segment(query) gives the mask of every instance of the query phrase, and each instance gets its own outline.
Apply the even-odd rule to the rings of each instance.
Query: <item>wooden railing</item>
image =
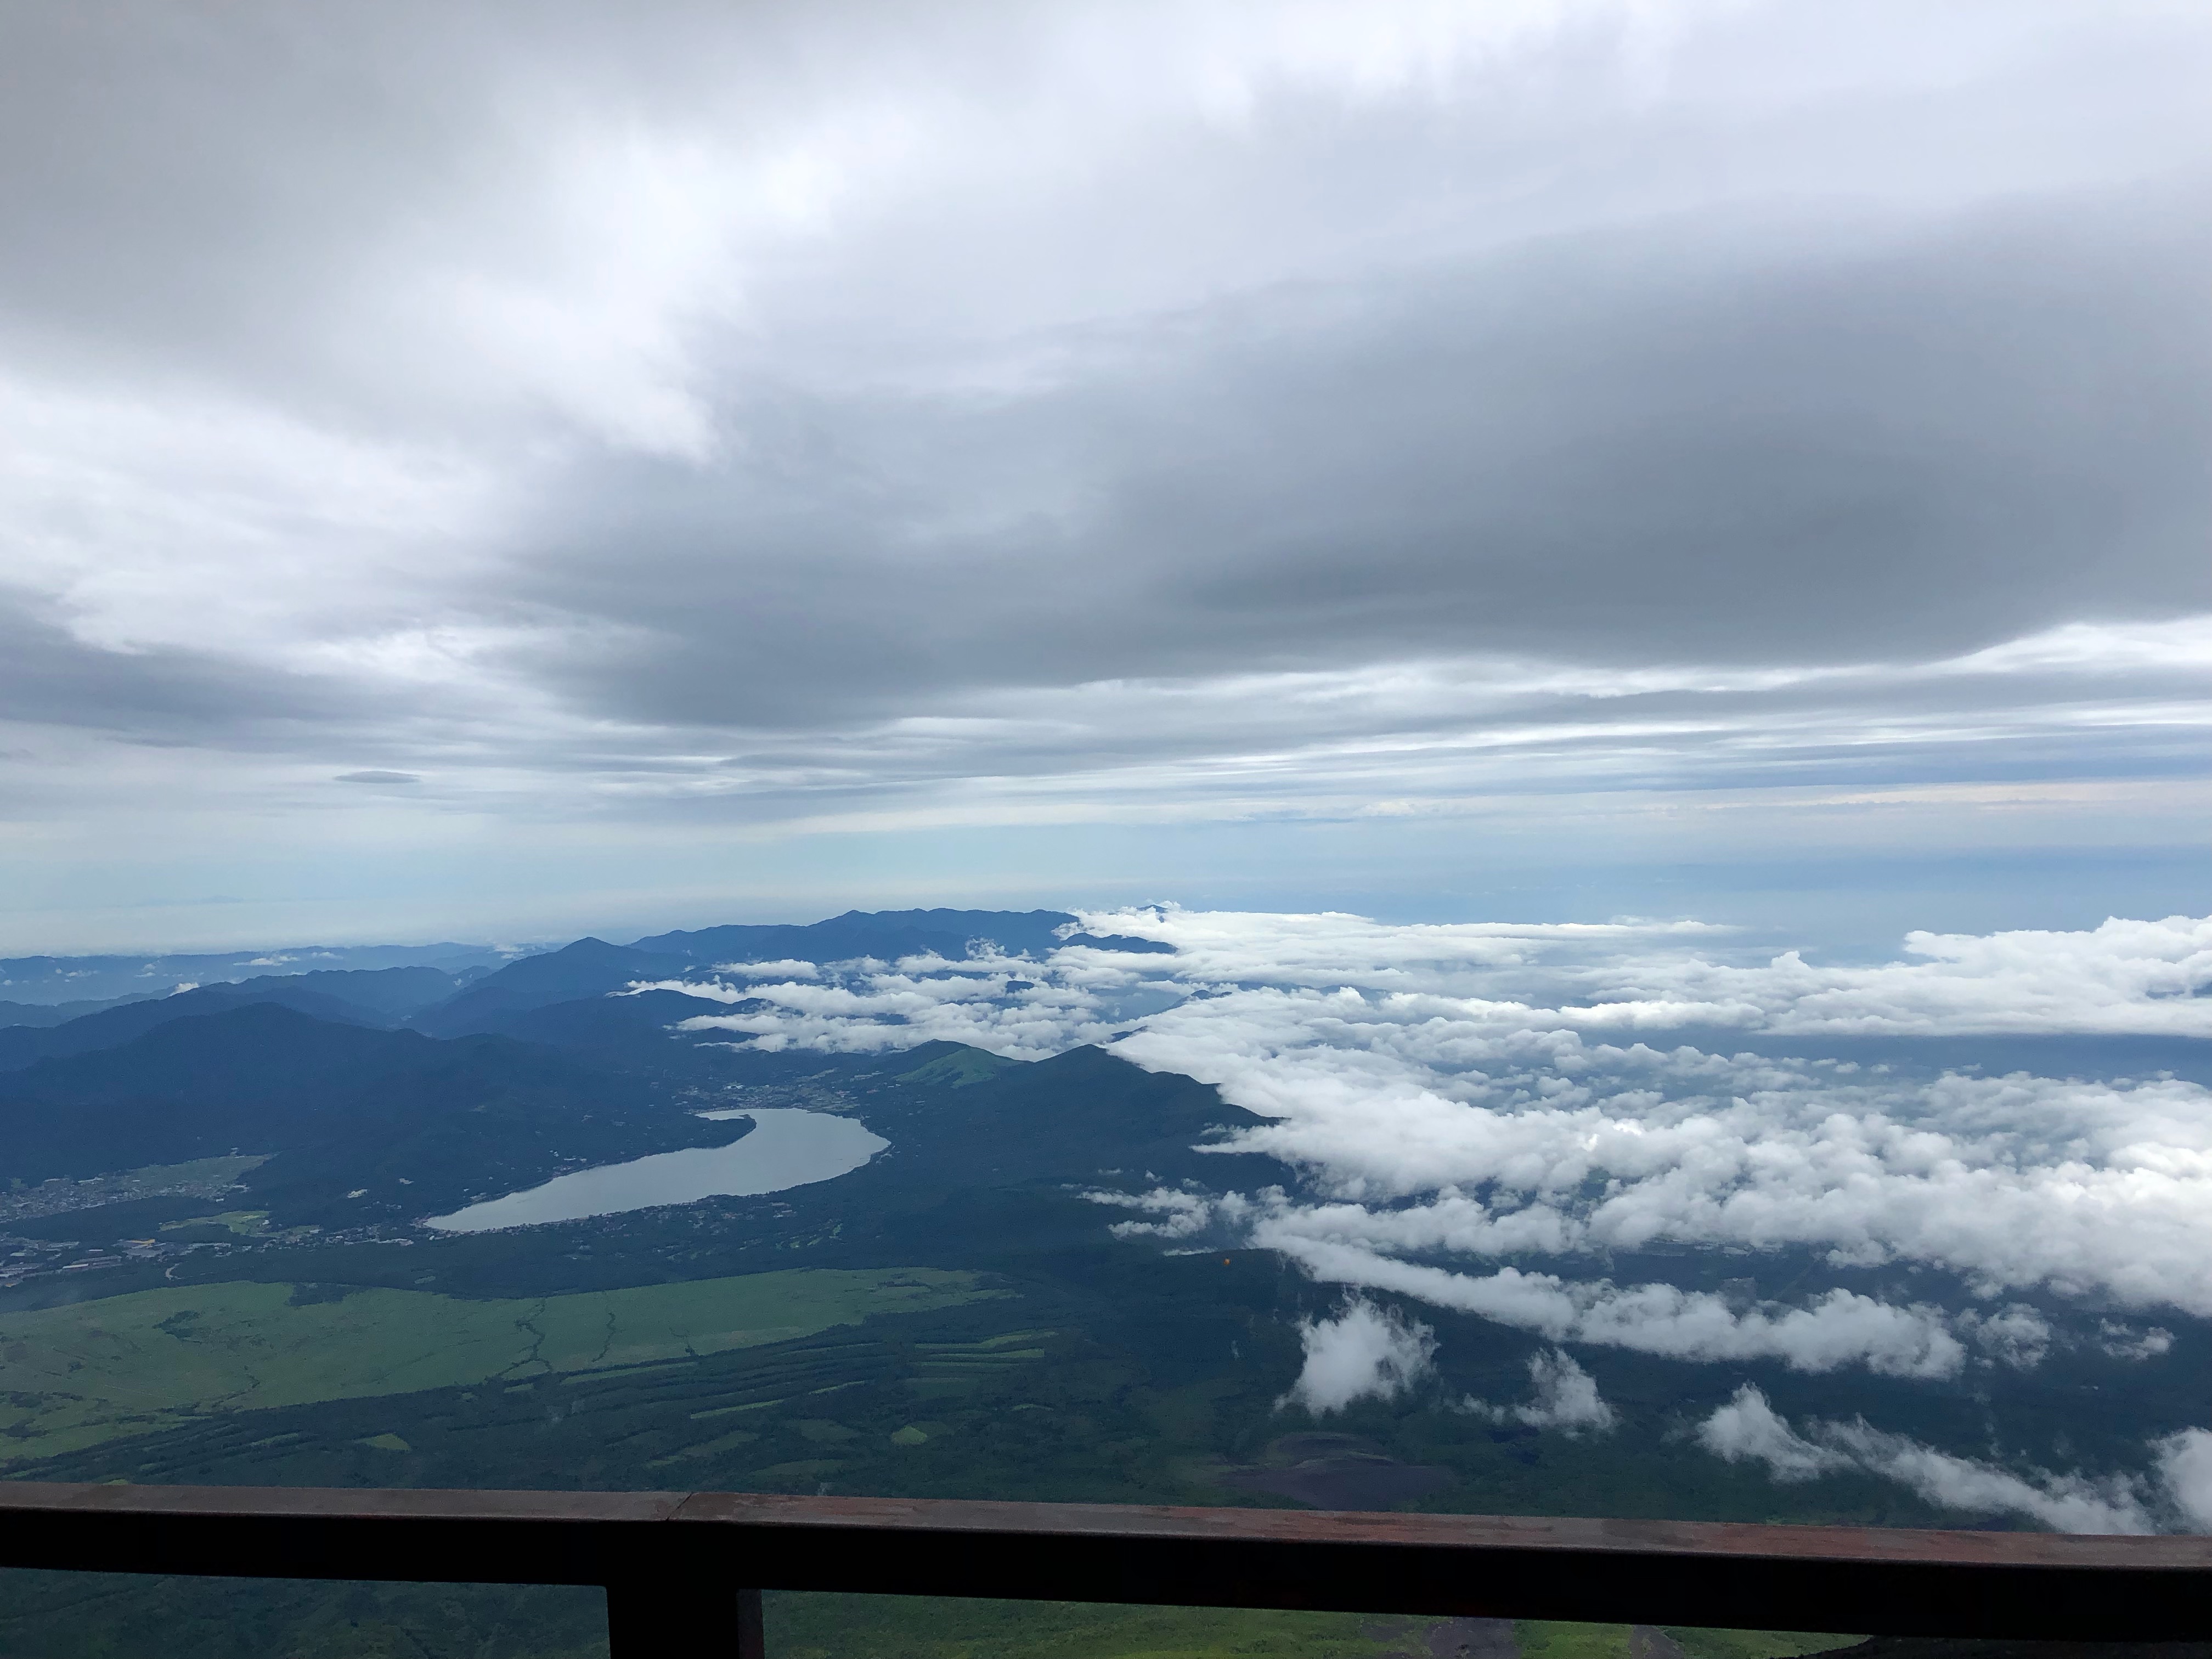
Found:
[[[757,1495],[153,1486],[0,1482],[0,1565],[161,1574],[605,1586],[613,1658],[761,1659],[760,1591],[769,1589],[1173,1605],[1356,1611],[1907,1635],[2120,1641],[2202,1639],[2212,1635],[2212,1539],[1510,1517]]]

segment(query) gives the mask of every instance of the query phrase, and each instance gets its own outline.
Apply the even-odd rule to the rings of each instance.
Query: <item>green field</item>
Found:
[[[1395,1652],[1403,1659],[1413,1650],[1404,1636],[1438,1621],[1274,1611],[835,1595],[782,1595],[768,1597],[767,1631],[771,1652],[781,1659],[1376,1659]]]
[[[1863,1639],[1859,1636],[1774,1631],[1695,1629],[1669,1626],[1661,1632],[1681,1648],[1689,1659],[1786,1659],[1850,1645]],[[1632,1626],[1518,1620],[1515,1632],[1522,1659],[1632,1659]]]
[[[118,1438],[175,1427],[200,1415],[628,1367],[784,1341],[882,1315],[926,1312],[995,1297],[971,1273],[916,1268],[848,1271],[804,1269],[536,1298],[477,1301],[419,1291],[366,1288],[326,1300],[288,1284],[227,1283],[167,1288],[0,1317],[0,1432],[9,1442],[3,1462],[52,1455]]]
[[[830,1595],[775,1595],[767,1599],[769,1645],[780,1659],[1390,1659],[1429,1653],[1428,1633],[1444,1621],[1433,1618],[1232,1609]],[[1663,1633],[1691,1659],[1786,1659],[1851,1644],[1856,1637],[1761,1631],[1716,1631],[1668,1628]],[[1517,1621],[1513,1632],[1522,1659],[1632,1659],[1631,1626]]]
[[[161,1223],[157,1231],[167,1233],[195,1229],[210,1231],[224,1230],[239,1237],[251,1237],[264,1231],[268,1212],[264,1209],[224,1212],[204,1217]]]

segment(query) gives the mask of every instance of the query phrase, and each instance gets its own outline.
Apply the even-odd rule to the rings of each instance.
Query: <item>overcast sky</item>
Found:
[[[1689,915],[1836,929],[2061,924],[2205,909],[2212,561],[2206,558],[2210,15],[2197,4],[1320,3],[492,6],[110,5],[14,9],[0,64],[0,702],[8,941],[19,951],[634,930],[912,902],[1337,903],[1401,915]]]

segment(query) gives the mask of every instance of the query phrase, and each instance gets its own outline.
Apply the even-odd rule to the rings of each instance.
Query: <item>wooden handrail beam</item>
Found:
[[[197,1487],[0,1482],[0,1565],[115,1571],[289,1577],[607,1585],[643,1629],[650,1601],[740,1613],[745,1593],[763,1589],[1480,1616],[1909,1635],[2121,1641],[2200,1639],[2212,1634],[2212,1539],[1638,1521],[735,1494]]]

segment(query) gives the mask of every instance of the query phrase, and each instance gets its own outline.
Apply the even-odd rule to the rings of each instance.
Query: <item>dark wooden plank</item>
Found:
[[[677,1523],[736,1530],[750,1575],[770,1587],[1553,1619],[1918,1635],[1980,1635],[2048,1639],[2171,1640],[2212,1635],[2212,1538],[2124,1537],[1633,1521],[695,1494],[678,1508]]]
[[[605,1584],[627,1573],[635,1558],[641,1577],[664,1570],[673,1542],[660,1527],[683,1500],[684,1494],[183,1486],[0,1482],[0,1565],[198,1575],[529,1583]]]
[[[1220,1538],[1362,1540],[1387,1544],[1430,1543],[1471,1547],[1513,1547],[1691,1556],[1747,1553],[1838,1559],[2140,1565],[2151,1561],[2178,1571],[2212,1569],[2212,1537],[2193,1534],[2144,1536],[1421,1513],[1304,1510],[702,1492],[677,1496],[671,1518],[685,1522],[819,1530],[887,1528],[915,1534],[1020,1531],[1079,1537],[1146,1536],[1196,1543]]]
[[[2212,1636],[2212,1539],[1741,1525],[1676,1522],[1384,1514],[727,1494],[511,1492],[0,1485],[0,1564],[156,1572],[615,1585],[618,1600],[648,1584],[700,1585],[734,1612],[734,1574],[746,1587],[1587,1620],[1597,1621],[2082,1640],[2173,1640]]]

